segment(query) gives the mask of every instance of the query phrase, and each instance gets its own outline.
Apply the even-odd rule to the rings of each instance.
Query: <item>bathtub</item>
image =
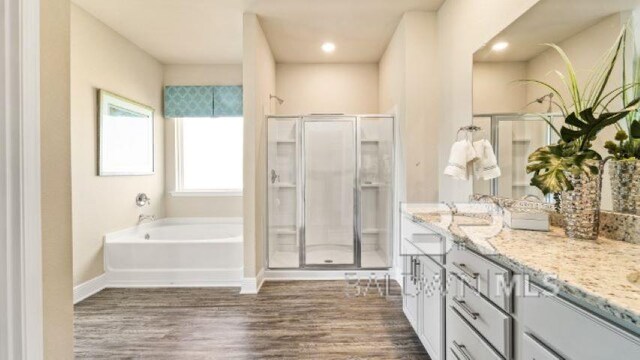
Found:
[[[241,218],[167,218],[105,235],[104,257],[105,269],[110,286],[117,287],[186,286],[240,286],[243,274],[243,243]]]

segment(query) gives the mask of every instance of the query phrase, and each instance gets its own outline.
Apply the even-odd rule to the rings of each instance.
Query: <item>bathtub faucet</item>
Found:
[[[156,219],[155,215],[148,215],[140,214],[138,220],[138,225],[139,225],[145,221],[149,221],[151,222],[156,220]]]

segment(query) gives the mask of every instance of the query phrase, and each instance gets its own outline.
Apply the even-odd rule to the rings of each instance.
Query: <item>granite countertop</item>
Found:
[[[417,207],[402,210],[405,214],[435,232],[486,256],[517,273],[530,275],[534,282],[542,283],[543,280],[558,286],[563,297],[605,317],[640,335],[640,245],[627,242],[607,239],[602,237],[595,240],[572,240],[565,236],[563,228],[551,227],[549,232],[513,230],[485,217],[456,215],[452,217],[440,208],[426,209]]]

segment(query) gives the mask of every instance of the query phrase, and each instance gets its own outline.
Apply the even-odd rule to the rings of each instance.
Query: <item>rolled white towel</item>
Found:
[[[470,162],[477,158],[477,156],[473,146],[468,140],[461,140],[454,143],[451,148],[448,164],[444,170],[444,174],[451,176],[456,179],[464,180],[468,180],[469,174],[469,170],[468,166]]]
[[[478,157],[473,163],[474,173],[476,179],[490,180],[501,176],[501,171],[497,163],[497,159],[490,142],[485,139],[483,139],[473,143],[473,147]]]

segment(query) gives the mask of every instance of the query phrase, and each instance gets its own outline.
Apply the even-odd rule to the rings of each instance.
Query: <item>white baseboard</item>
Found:
[[[112,270],[108,271],[109,277],[108,287],[116,288],[131,287],[205,287],[239,287],[241,284],[243,271],[241,267],[237,269],[232,269],[182,270]]]
[[[257,294],[262,286],[265,280],[265,272],[262,268],[256,277],[248,278],[243,278],[242,283],[240,294]]]
[[[240,287],[242,284],[242,277],[243,271],[240,267],[239,269],[223,270],[133,270],[119,271],[121,270],[112,270],[86,282],[74,287],[74,305],[106,288],[140,288],[163,287]]]
[[[331,270],[267,270],[264,276],[266,281],[279,280],[347,280],[347,274],[355,274],[358,278],[363,279],[367,278],[372,275],[379,279],[383,279],[386,274],[390,274],[393,279],[393,272],[382,270],[341,270],[337,271]]]
[[[181,271],[169,270],[165,271],[161,270],[112,270],[86,282],[74,287],[74,305],[106,288],[138,288],[161,287],[240,287],[240,294],[258,294],[265,281],[290,280],[345,280],[348,273],[361,279],[365,279],[372,275],[379,279],[383,279],[388,274],[402,285],[402,276],[398,271],[362,270],[344,271],[292,270],[261,270],[256,277],[248,278],[242,278],[242,269],[234,269],[232,270],[187,270]]]
[[[106,288],[108,283],[108,277],[107,273],[103,273],[103,274],[90,280],[78,285],[74,287],[73,294],[73,299],[74,305],[91,296]]]

